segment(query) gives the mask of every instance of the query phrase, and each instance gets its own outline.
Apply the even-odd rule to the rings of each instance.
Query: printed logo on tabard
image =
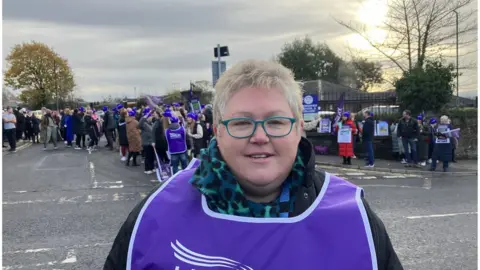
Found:
[[[171,242],[171,246],[174,252],[174,256],[180,261],[187,264],[191,265],[192,269],[184,269],[179,267],[181,266],[176,266],[175,270],[187,270],[209,268],[222,268],[244,270],[254,270],[253,268],[243,264],[234,260],[223,257],[217,256],[212,256],[198,253],[191,250],[182,245],[177,239],[175,242]],[[193,267],[198,267],[194,269]]]
[[[308,105],[312,104],[313,102],[313,97],[310,95],[306,95],[304,98],[304,103]]]

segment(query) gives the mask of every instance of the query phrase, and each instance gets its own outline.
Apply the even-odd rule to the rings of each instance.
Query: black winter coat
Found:
[[[76,134],[85,135],[86,133],[86,123],[85,125],[84,115],[81,113],[76,113],[78,114],[74,114],[72,119],[73,127],[73,133]]]
[[[128,140],[126,128],[126,122],[124,118],[120,118],[119,120],[118,127],[119,145],[122,146],[128,146]]]
[[[325,172],[320,172],[315,169],[315,156],[312,145],[306,138],[302,138],[299,147],[302,151],[302,153],[306,153],[309,161],[307,165],[304,184],[298,189],[297,194],[298,201],[295,204],[295,210],[289,214],[290,217],[297,216],[306,211],[315,200],[322,189],[325,179]],[[377,215],[373,211],[362,196],[362,200],[365,207],[372,233],[377,258],[378,270],[404,270],[392,246],[390,239],[383,223]],[[126,269],[128,252],[130,239],[137,219],[143,206],[150,197],[161,185],[160,183],[155,189],[134,208],[121,228],[114,241],[113,246],[106,260],[104,269]]]

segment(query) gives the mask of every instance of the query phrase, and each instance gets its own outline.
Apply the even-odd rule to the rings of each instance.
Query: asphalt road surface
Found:
[[[65,149],[42,151],[38,144],[3,157],[3,269],[101,269],[116,233],[130,211],[154,186],[154,175],[144,176],[142,167],[125,167],[118,154],[104,149],[90,154],[84,150]],[[397,252],[406,269],[476,269],[477,253],[477,177],[444,177],[430,180],[424,176],[362,171],[330,167],[322,167],[327,171],[343,177],[365,189],[367,199],[385,223]]]

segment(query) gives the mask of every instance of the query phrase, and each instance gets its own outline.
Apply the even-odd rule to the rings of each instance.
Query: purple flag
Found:
[[[332,128],[331,133],[333,134],[335,133],[335,129],[337,125],[338,122],[340,121],[343,114],[344,108],[344,99],[345,93],[343,92],[340,97],[338,101],[337,101],[335,118],[334,119],[332,122]]]

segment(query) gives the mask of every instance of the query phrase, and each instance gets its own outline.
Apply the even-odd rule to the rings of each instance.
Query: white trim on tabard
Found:
[[[377,259],[371,228],[366,211],[365,206],[363,203],[362,199],[362,195],[363,189],[359,188],[357,188],[356,193],[356,200],[363,222],[370,252],[371,259],[372,265],[372,270],[378,270]]]
[[[210,210],[207,204],[205,196],[202,195],[202,208],[205,214],[213,218],[220,219],[228,220],[237,222],[250,223],[295,223],[301,221],[310,215],[317,207],[323,198],[329,186],[330,180],[330,174],[325,172],[325,180],[323,185],[319,194],[315,200],[309,208],[301,214],[297,216],[293,217],[285,218],[265,218],[245,217],[223,214],[214,212]]]
[[[185,170],[180,170],[172,176],[167,180],[165,182],[156,192],[151,195],[143,206],[135,222],[135,225],[133,230],[131,236],[129,244],[126,269],[131,270],[131,266],[132,258],[133,247],[135,240],[138,228],[144,214],[149,205],[164,188],[174,179],[181,173]],[[185,169],[186,170],[192,169],[193,166],[197,160],[194,157]]]

